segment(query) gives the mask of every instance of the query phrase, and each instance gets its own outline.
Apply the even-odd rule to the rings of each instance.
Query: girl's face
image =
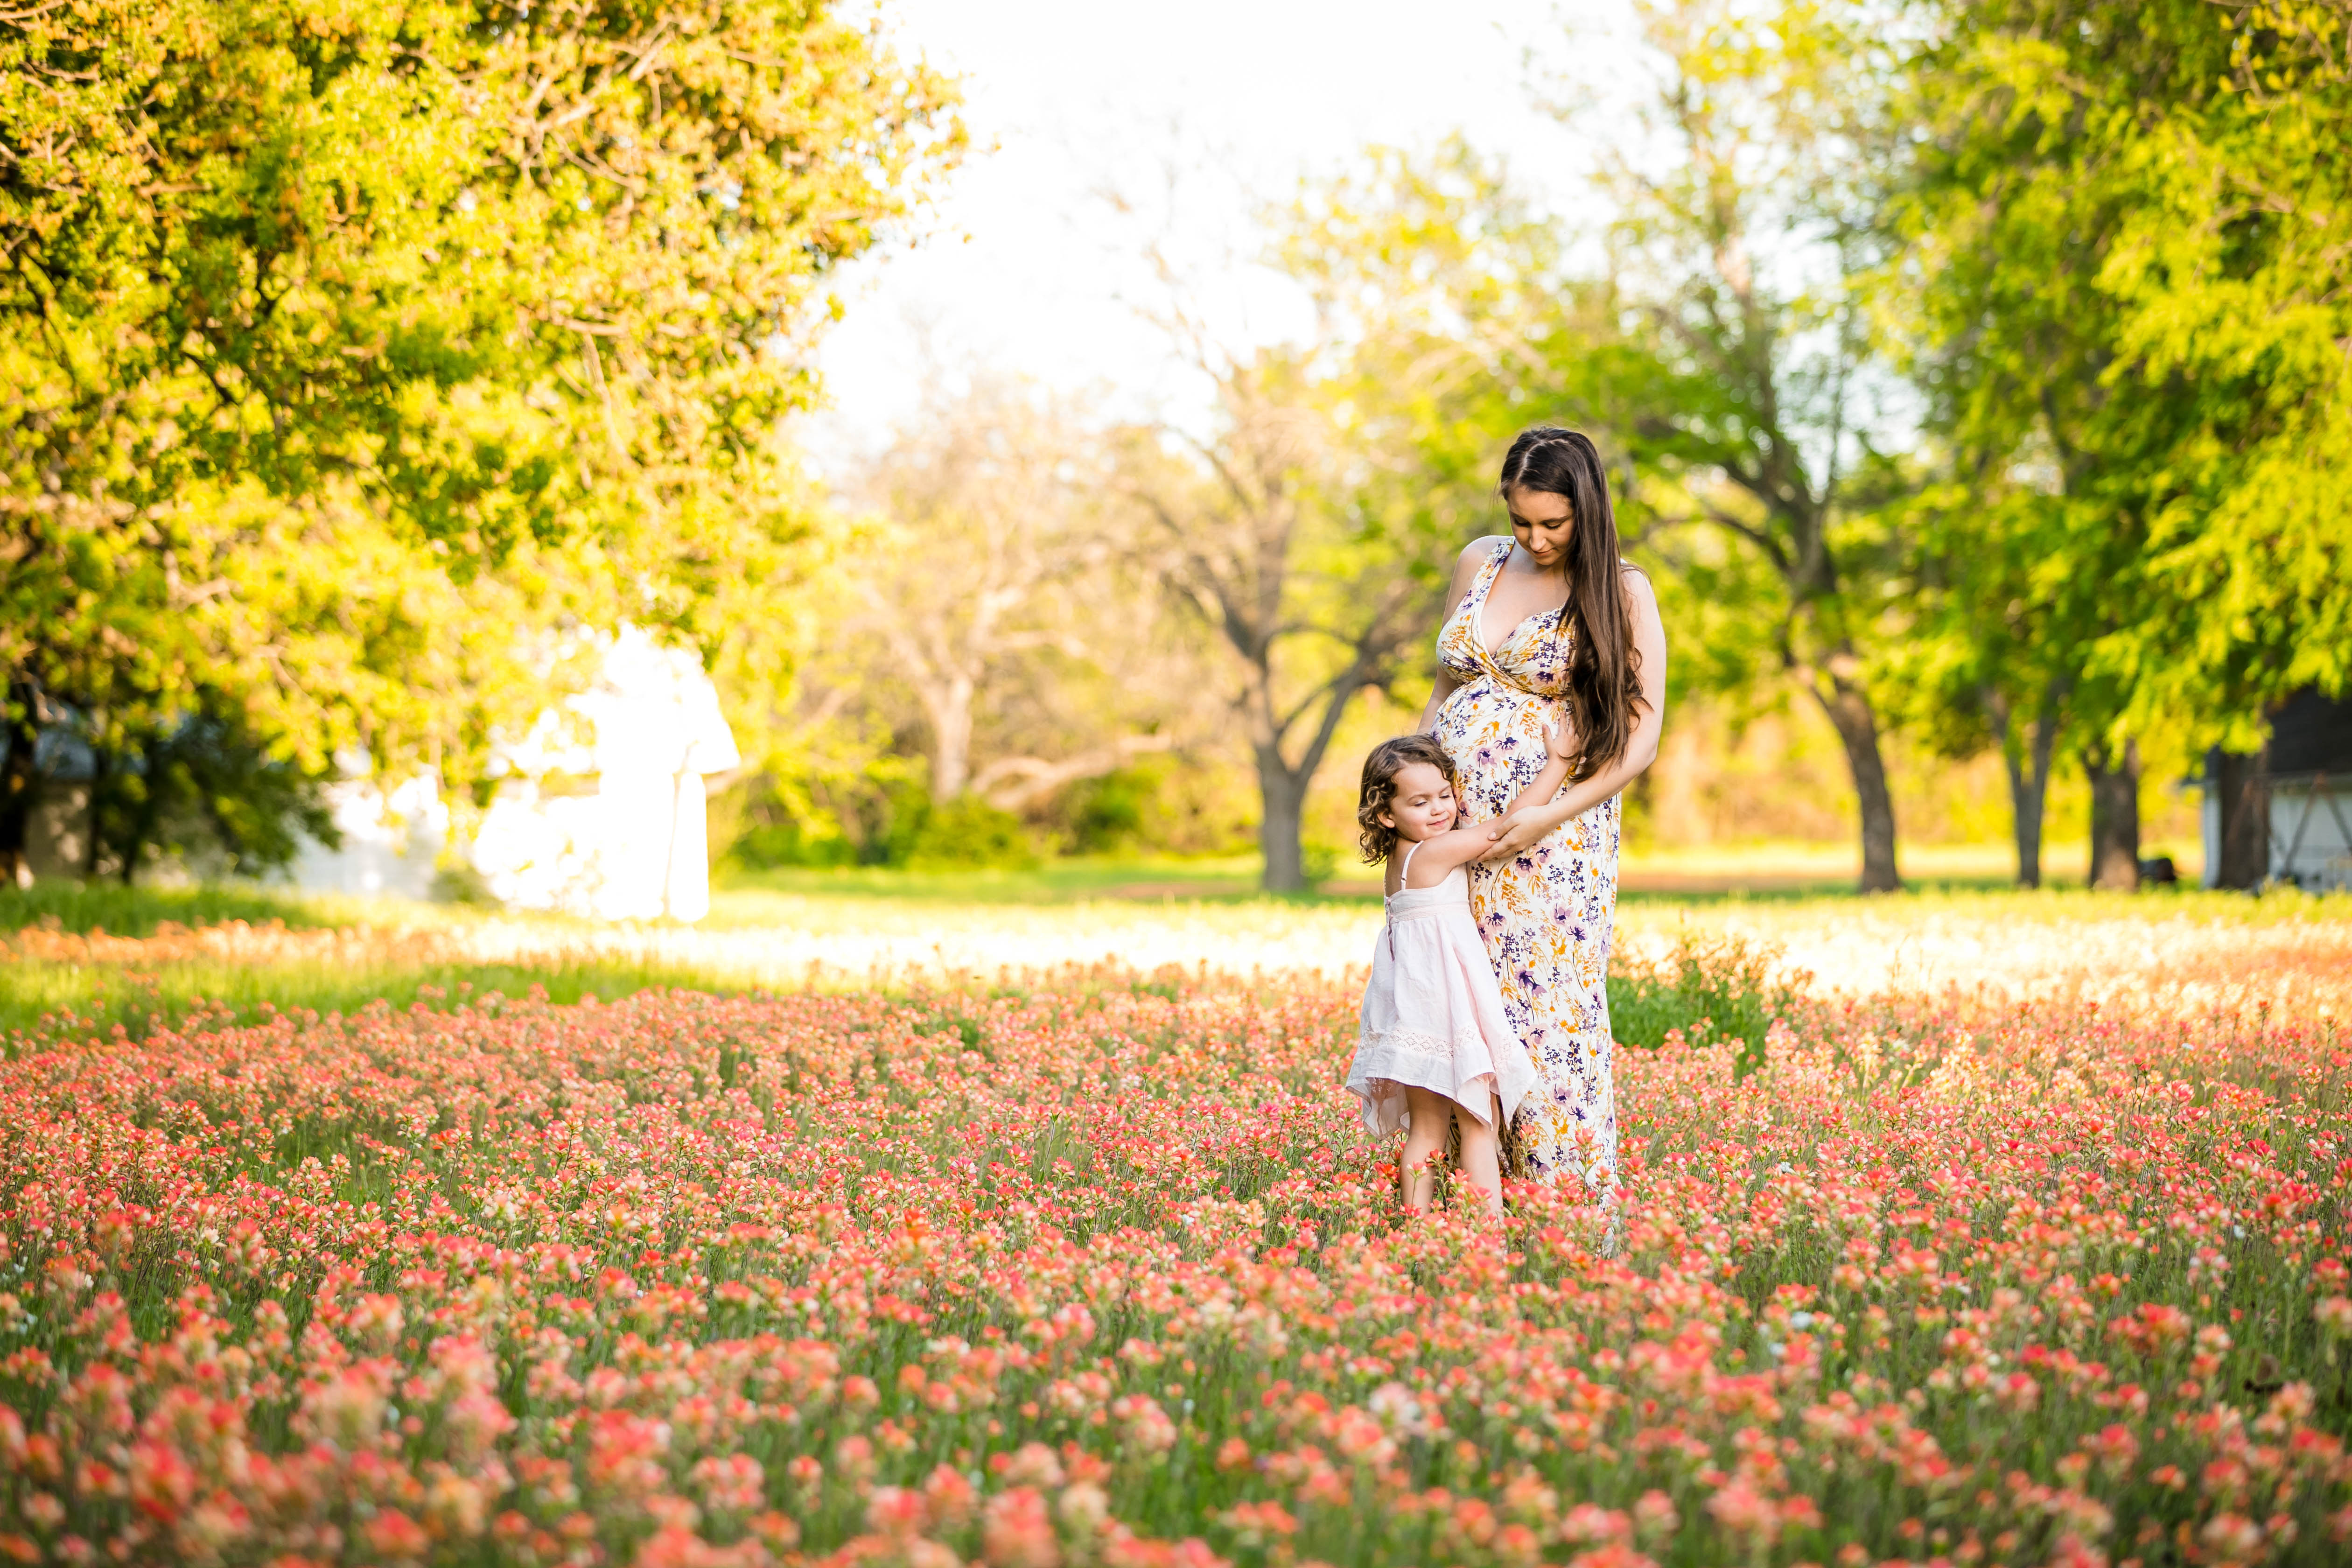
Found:
[[[1381,819],[1408,842],[1417,843],[1446,832],[1454,825],[1456,810],[1453,789],[1442,773],[1433,764],[1419,762],[1402,768],[1394,776],[1390,804]]]
[[[1548,570],[1559,566],[1566,559],[1574,525],[1573,507],[1568,498],[1555,492],[1533,490],[1522,486],[1513,486],[1504,495],[1515,539],[1538,567]]]

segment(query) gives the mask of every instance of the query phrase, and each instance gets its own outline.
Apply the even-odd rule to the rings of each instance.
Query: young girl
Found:
[[[1428,1207],[1434,1185],[1428,1161],[1444,1147],[1449,1122],[1459,1126],[1463,1174],[1482,1192],[1491,1215],[1501,1215],[1499,1134],[1536,1081],[1534,1064],[1505,1017],[1502,997],[1471,912],[1465,866],[1494,848],[1486,826],[1459,827],[1453,764],[1433,737],[1416,733],[1383,742],[1366,759],[1358,811],[1365,860],[1386,860],[1387,928],[1377,947],[1361,1010],[1360,1044],[1348,1079],[1371,1131],[1384,1136],[1402,1123],[1409,1131],[1402,1159],[1405,1203],[1416,1211]],[[1546,730],[1547,765],[1511,805],[1510,811],[1549,802],[1561,787],[1574,758],[1574,736],[1564,722]]]

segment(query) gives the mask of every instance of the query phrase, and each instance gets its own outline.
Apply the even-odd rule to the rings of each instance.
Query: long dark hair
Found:
[[[1569,672],[1570,699],[1581,747],[1570,776],[1584,781],[1624,754],[1643,700],[1619,541],[1603,465],[1590,437],[1559,426],[1536,426],[1523,431],[1512,443],[1502,466],[1498,494],[1517,488],[1561,496],[1570,503],[1572,525],[1565,569],[1570,595],[1560,624],[1573,633]]]

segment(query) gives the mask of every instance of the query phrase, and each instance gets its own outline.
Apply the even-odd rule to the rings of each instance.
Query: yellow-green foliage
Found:
[[[826,274],[867,247],[959,142],[941,78],[895,59],[868,29],[822,5],[362,2],[328,8],[285,0],[101,0],[20,9],[0,20],[0,132],[11,166],[0,203],[0,661],[19,739],[65,707],[103,751],[172,728],[209,692],[269,748],[319,772],[341,745],[467,776],[496,722],[527,717],[562,674],[536,628],[629,616],[719,642],[760,635],[740,600],[789,569],[786,549],[804,526],[774,425],[811,398],[811,345],[834,311]]]

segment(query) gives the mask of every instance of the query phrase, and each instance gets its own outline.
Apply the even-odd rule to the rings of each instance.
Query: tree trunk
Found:
[[[2004,745],[2003,755],[2012,802],[2012,822],[2016,868],[2013,883],[2021,889],[2038,889],[2041,884],[2041,837],[2043,810],[2040,781],[2031,778],[2025,763],[2012,747]]]
[[[935,733],[931,791],[935,802],[944,803],[963,794],[971,778],[971,708],[976,684],[971,679],[960,675],[949,678],[923,700]]]
[[[2219,817],[2217,860],[2212,878],[2214,887],[2251,891],[2259,889],[2268,877],[2270,843],[2269,802],[2261,779],[2267,764],[2264,753],[2228,753],[2216,749],[2208,756],[2208,787],[2215,795]]]
[[[106,845],[107,812],[111,757],[103,748],[92,746],[90,777],[88,785],[86,813],[86,840],[84,845],[82,874],[85,879],[95,882],[99,878]]]
[[[127,888],[133,886],[146,850],[156,843],[163,822],[163,810],[157,775],[169,763],[152,751],[142,751],[134,761],[129,756],[115,758],[114,763],[119,769],[130,762],[144,775],[141,793],[131,804],[117,848],[120,858],[119,875],[121,885]]]
[[[2131,891],[2138,888],[2139,822],[2137,796],[2139,768],[2136,742],[2127,742],[2119,755],[2100,749],[2085,748],[2083,759],[2091,791],[2091,845],[2089,880],[2094,889]]]
[[[1303,857],[1301,819],[1307,779],[1286,766],[1277,751],[1260,746],[1257,758],[1262,805],[1260,836],[1264,863],[1263,886],[1266,891],[1287,892],[1307,890]]]
[[[1812,691],[1843,742],[1860,807],[1863,865],[1859,889],[1865,893],[1899,890],[1901,884],[1895,864],[1895,824],[1873,706],[1862,687],[1844,674],[1830,673],[1827,690],[1816,683]]]
[[[2017,887],[2037,889],[2042,884],[2042,838],[2046,812],[2047,784],[2060,722],[2053,708],[2046,705],[2038,712],[2030,736],[2021,749],[2006,703],[1995,698],[1995,711],[2001,730],[2002,753],[2011,795]]]
[[[1252,668],[1252,683],[1239,705],[1247,722],[1259,778],[1262,803],[1261,846],[1264,858],[1263,889],[1273,893],[1307,890],[1301,821],[1305,797],[1354,694],[1367,684],[1363,672],[1373,666],[1360,645],[1353,666],[1285,719],[1278,716],[1273,700],[1273,671],[1264,661]],[[1323,705],[1316,728],[1295,765],[1284,754],[1284,739],[1318,700]]]
[[[31,694],[21,684],[10,694],[26,705],[22,716],[12,711],[5,721],[6,757],[0,763],[0,886],[23,888],[31,884],[28,847],[30,818],[37,802],[39,779],[35,766],[38,732],[33,721]]]

